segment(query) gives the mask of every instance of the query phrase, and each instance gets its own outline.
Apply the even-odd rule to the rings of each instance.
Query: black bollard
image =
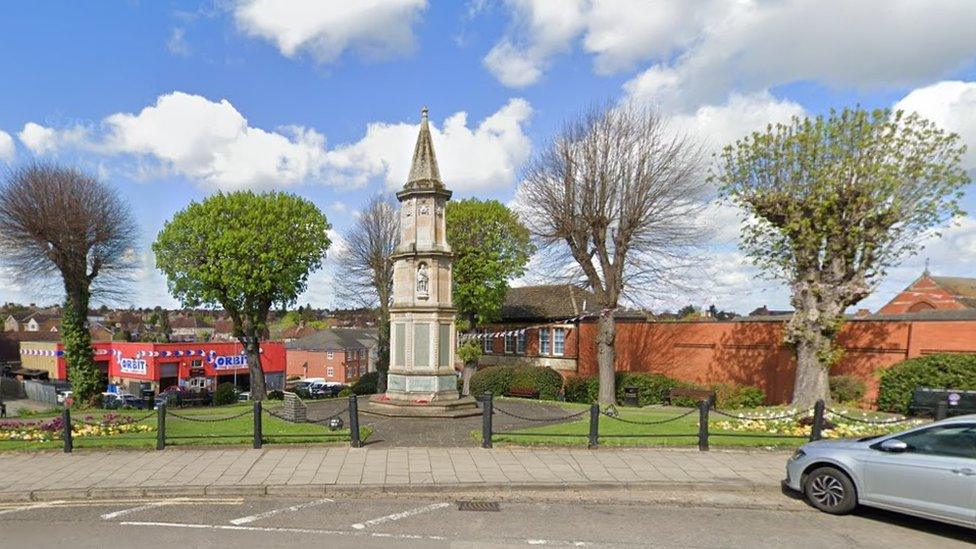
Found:
[[[816,401],[814,408],[814,415],[810,438],[810,442],[822,439],[822,433],[824,420],[825,406],[824,400],[820,399]]]
[[[483,411],[482,442],[482,448],[492,448],[492,433],[493,427],[492,422],[493,406],[492,393],[489,391],[484,392],[482,401]]]
[[[263,441],[262,424],[262,406],[261,401],[254,401],[253,406],[253,449],[261,449]]]
[[[699,434],[698,432],[699,448],[700,451],[709,451],[709,401],[704,399],[699,401]]]
[[[598,439],[599,419],[600,413],[599,404],[595,403],[591,405],[590,412],[590,416],[588,442],[588,447],[591,449],[598,447]]]
[[[63,411],[62,417],[63,423],[62,433],[63,439],[63,449],[64,453],[71,453],[73,449],[72,428],[71,424],[70,409],[66,406]]]
[[[353,394],[349,396],[349,408],[350,443],[351,447],[356,448],[362,447],[361,446],[359,424],[357,395]]]
[[[165,402],[162,402],[157,409],[157,439],[156,450],[163,450],[165,447],[166,411],[166,407]]]

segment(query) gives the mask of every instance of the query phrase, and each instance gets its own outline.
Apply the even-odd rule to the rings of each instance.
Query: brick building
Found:
[[[160,391],[175,385],[193,389],[214,389],[218,383],[233,382],[245,390],[249,385],[249,372],[246,357],[242,354],[243,348],[239,343],[210,342],[198,343],[93,342],[95,363],[109,383],[123,386],[127,389],[146,383],[154,390]],[[22,368],[47,372],[49,379],[70,381],[61,342],[22,342],[20,346]],[[279,342],[262,342],[261,347],[261,363],[269,390],[283,388],[286,359],[284,345]]]
[[[931,310],[976,310],[976,278],[932,276],[927,270],[921,276],[877,312],[881,314],[890,314],[913,313]]]
[[[287,375],[305,378],[322,378],[326,381],[351,384],[369,371],[370,359],[369,345],[363,338],[359,330],[335,328],[321,330],[286,343],[287,353]]]

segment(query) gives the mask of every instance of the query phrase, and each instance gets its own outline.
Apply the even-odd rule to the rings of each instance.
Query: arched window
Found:
[[[936,307],[926,301],[921,301],[914,304],[909,308],[908,312],[919,312],[923,311],[932,310]]]

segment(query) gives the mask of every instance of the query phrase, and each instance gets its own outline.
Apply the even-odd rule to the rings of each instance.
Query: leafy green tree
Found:
[[[753,216],[756,221],[744,224],[740,245],[767,276],[788,282],[792,292],[791,302],[795,310],[786,327],[785,340],[795,347],[797,363],[793,405],[807,407],[819,399],[829,400],[828,369],[840,359],[843,350],[834,343],[843,322],[845,309],[865,299],[890,267],[921,249],[923,240],[960,213],[958,202],[969,179],[959,163],[965,149],[957,135],[945,132],[920,116],[882,110],[847,109],[814,118],[794,118],[791,123],[771,126],[725,148],[712,179],[721,184],[724,197]]]
[[[469,331],[473,331],[477,325],[498,320],[510,280],[524,274],[526,265],[535,250],[528,230],[508,207],[495,200],[466,199],[447,203],[446,212],[447,240],[455,255],[453,263],[453,301],[461,320]],[[465,360],[465,393],[469,386],[470,377],[477,365],[476,361]]]
[[[261,400],[266,396],[265,382],[260,360],[259,343],[267,328],[268,314],[273,305],[279,304],[283,307],[293,303],[306,287],[309,273],[319,268],[330,243],[327,233],[330,227],[324,214],[312,202],[290,194],[277,192],[258,194],[248,191],[212,195],[200,203],[194,202],[167,222],[153,246],[158,267],[167,275],[169,291],[187,307],[218,305],[224,308],[233,321],[235,336],[244,347],[249,367],[252,399]]]

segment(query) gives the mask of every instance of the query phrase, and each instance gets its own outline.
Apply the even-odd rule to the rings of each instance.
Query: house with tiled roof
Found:
[[[932,275],[926,270],[922,275],[880,309],[878,315],[916,313],[937,310],[976,310],[976,278],[937,276]]]
[[[362,341],[362,334],[357,330],[338,328],[329,328],[320,330],[286,343],[287,373],[288,377],[315,378],[322,378],[330,382],[351,384],[369,371],[370,358],[368,345]]]

